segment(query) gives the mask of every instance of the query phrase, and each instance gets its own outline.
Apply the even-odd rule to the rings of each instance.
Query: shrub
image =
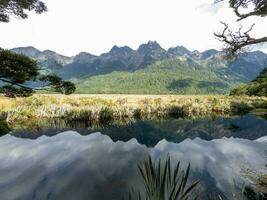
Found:
[[[70,110],[66,112],[65,117],[68,120],[81,121],[79,120],[91,121],[93,120],[92,113],[92,111],[91,110],[87,110],[83,109],[79,110],[73,109],[75,110]]]
[[[102,124],[107,124],[111,123],[114,119],[113,113],[114,114],[113,110],[109,109],[111,108],[105,107],[101,109],[99,113],[99,123]]]
[[[231,112],[234,113],[239,114],[243,113],[247,113],[253,109],[253,107],[247,103],[243,101],[239,102],[233,102],[231,105]]]
[[[0,136],[4,135],[10,132],[11,130],[11,129],[7,123],[8,122],[2,121],[0,121]]]

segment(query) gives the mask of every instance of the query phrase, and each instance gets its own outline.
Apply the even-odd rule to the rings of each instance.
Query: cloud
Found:
[[[225,1],[220,2],[216,3],[214,3],[214,0],[212,0],[208,3],[207,4],[205,0],[205,3],[200,3],[202,4],[198,5],[196,9],[203,13],[204,13],[212,15],[216,15],[225,5]]]
[[[23,139],[7,135],[0,138],[0,144],[1,148],[0,155],[0,199],[6,200],[23,199],[63,199],[67,200],[78,199],[99,199],[104,200],[113,197],[117,199],[127,193],[130,186],[135,185],[141,187],[137,166],[150,152],[155,159],[165,155],[169,152],[173,158],[184,161],[190,161],[193,173],[200,172],[209,176],[216,181],[217,187],[224,191],[228,191],[234,178],[244,177],[242,170],[247,168],[251,171],[256,171],[267,170],[262,168],[266,163],[266,159],[264,153],[267,137],[263,137],[257,141],[253,141],[233,138],[228,139],[224,138],[211,141],[207,141],[199,139],[190,140],[188,139],[180,143],[173,143],[163,140],[157,144],[153,149],[140,144],[134,139],[127,142],[114,142],[107,136],[97,133],[86,136],[82,136],[72,131],[68,131],[52,137],[42,136],[35,140]]]

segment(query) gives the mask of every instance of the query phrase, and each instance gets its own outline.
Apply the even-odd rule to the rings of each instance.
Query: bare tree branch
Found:
[[[265,42],[267,42],[267,37],[258,38],[254,38],[249,35],[249,33],[253,30],[254,24],[247,30],[242,32],[243,26],[240,26],[237,32],[234,33],[234,32],[230,30],[228,24],[221,22],[221,23],[224,27],[221,33],[214,33],[215,37],[220,41],[225,43],[225,49],[224,47],[225,56],[226,58],[231,59],[235,58],[240,51],[242,51],[242,47],[243,48],[247,46]]]

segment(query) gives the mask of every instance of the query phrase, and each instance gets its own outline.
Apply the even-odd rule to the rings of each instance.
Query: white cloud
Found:
[[[45,199],[49,196],[52,199],[110,199],[110,191],[114,195],[128,192],[128,188],[138,181],[137,176],[138,171],[137,166],[150,152],[153,157],[160,157],[169,153],[172,157],[182,161],[190,161],[192,168],[192,173],[197,172],[204,174],[201,180],[206,180],[205,174],[210,176],[215,183],[222,191],[229,192],[234,179],[244,178],[243,168],[247,172],[251,172],[255,171],[265,173],[267,172],[265,167],[266,159],[264,152],[266,148],[267,136],[254,141],[235,138],[225,138],[209,141],[202,140],[198,138],[193,140],[187,139],[180,143],[172,143],[165,140],[160,141],[155,147],[151,148],[139,144],[135,138],[127,142],[113,142],[110,137],[99,133],[92,134],[85,136],[81,136],[76,132],[68,131],[51,137],[42,136],[35,140],[17,138],[11,135],[6,135],[0,138],[0,144],[1,148],[0,155],[0,199],[10,200],[13,199],[32,199],[34,194],[36,199]]]
[[[177,45],[183,45],[192,50],[196,49],[203,50],[210,48],[220,48],[221,44],[213,37],[213,32],[219,29],[219,20],[233,21],[234,17],[232,10],[228,8],[227,4],[212,5],[212,0],[202,0],[198,1],[194,0],[181,1],[177,0],[137,0],[133,1],[129,0],[71,0],[67,1],[59,0],[46,0],[49,10],[47,13],[40,15],[31,14],[29,19],[25,20],[12,19],[11,23],[5,24],[1,23],[0,26],[1,33],[0,46],[7,48],[32,45],[42,50],[46,49],[50,49],[66,55],[74,55],[81,51],[85,51],[98,54],[108,51],[114,45],[128,45],[136,49],[139,44],[152,40],[157,40],[162,46],[166,48]],[[267,35],[267,31],[263,28],[266,23],[266,18],[255,32],[258,34],[263,34]]]

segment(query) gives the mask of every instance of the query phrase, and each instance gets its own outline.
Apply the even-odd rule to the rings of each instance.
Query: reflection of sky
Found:
[[[163,140],[154,147],[149,149],[145,146],[138,144],[135,139],[125,142],[114,142],[107,136],[102,135],[98,133],[85,136],[81,136],[75,132],[69,131],[52,137],[43,136],[35,140],[21,139],[7,135],[0,138],[0,198],[1,200],[60,199],[72,200],[73,199],[119,199],[127,191],[129,186],[135,183],[137,171],[136,165],[143,159],[149,151],[154,157],[158,157],[163,154],[170,152],[171,156],[176,157],[182,160],[189,160],[194,171],[203,172],[208,170],[210,174],[216,181],[216,186],[223,190],[232,182],[233,178],[241,175],[246,167],[252,170],[262,170],[267,161],[264,152],[267,142],[267,136],[256,141],[252,141],[232,138],[228,139],[224,138],[210,141],[206,141],[199,139],[190,140],[188,139],[178,144],[168,142]]]
[[[262,140],[265,138],[261,138],[262,141],[253,141],[241,139],[227,138],[218,139],[210,141],[206,141],[198,138],[193,140],[188,139],[179,144],[167,142],[166,140],[162,140],[152,151],[152,155],[155,157],[164,153],[165,154],[170,153],[170,155],[180,160],[190,161],[193,170],[204,174],[206,170],[216,181],[216,186],[220,189],[225,192],[230,189],[229,186],[233,184],[233,179],[239,179],[240,174],[244,174],[244,171],[251,170],[249,171],[259,172],[261,171],[267,173],[267,169],[264,169],[267,159],[263,151],[267,149],[267,143]]]

